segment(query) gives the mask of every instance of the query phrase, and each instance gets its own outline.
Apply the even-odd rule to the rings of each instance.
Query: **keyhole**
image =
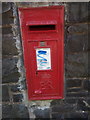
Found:
[[[36,72],[36,76],[38,74],[37,70]]]

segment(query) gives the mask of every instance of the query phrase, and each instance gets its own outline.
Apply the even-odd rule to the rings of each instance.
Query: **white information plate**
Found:
[[[36,50],[36,54],[37,66],[37,70],[47,70],[51,69],[51,54],[50,56],[51,52],[50,54],[50,48],[37,48]]]

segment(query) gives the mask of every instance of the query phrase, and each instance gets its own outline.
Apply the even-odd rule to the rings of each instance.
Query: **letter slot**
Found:
[[[56,30],[56,26],[54,25],[32,25],[28,26],[30,31],[45,31],[52,30]]]

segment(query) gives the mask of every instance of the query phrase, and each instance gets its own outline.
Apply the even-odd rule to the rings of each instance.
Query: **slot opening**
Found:
[[[45,31],[52,30],[56,30],[56,25],[30,25],[29,28],[30,31]]]

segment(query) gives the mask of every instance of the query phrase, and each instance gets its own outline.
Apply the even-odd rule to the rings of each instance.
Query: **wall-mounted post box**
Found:
[[[34,100],[53,99],[62,99],[63,97],[64,79],[63,81],[64,75],[64,7],[62,6],[49,6],[49,7],[29,8],[19,8],[19,15],[21,31],[22,38],[24,51],[24,59],[26,71],[26,75],[28,92],[28,96],[30,100]]]

